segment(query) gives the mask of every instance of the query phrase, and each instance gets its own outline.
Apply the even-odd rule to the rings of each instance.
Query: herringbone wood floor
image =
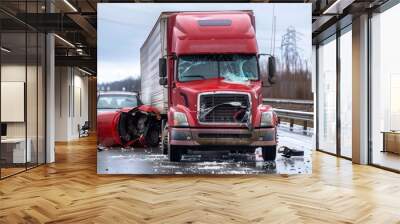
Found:
[[[316,152],[313,157],[313,175],[282,176],[276,175],[252,176],[102,176],[96,175],[96,155],[95,138],[91,137],[80,141],[57,145],[57,163],[40,167],[7,179],[0,181],[0,223],[173,223],[344,223],[400,223],[400,175],[371,167],[352,165],[349,161]]]

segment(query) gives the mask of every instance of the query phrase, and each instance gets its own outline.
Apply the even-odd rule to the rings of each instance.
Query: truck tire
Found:
[[[148,132],[145,138],[146,142],[150,147],[154,147],[159,146],[160,138],[160,133],[159,128],[157,128],[154,124],[148,131]]]
[[[162,132],[161,142],[161,146],[162,152],[164,155],[168,155],[168,144],[169,140],[168,125],[165,125]]]
[[[168,156],[170,161],[173,162],[180,162],[181,160],[182,155],[183,153],[183,149],[179,146],[175,146],[168,144]]]
[[[264,161],[274,161],[276,158],[276,145],[272,146],[268,146],[262,147],[262,154]]]

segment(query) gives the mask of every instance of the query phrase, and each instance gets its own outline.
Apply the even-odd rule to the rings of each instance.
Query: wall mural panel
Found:
[[[98,5],[98,98],[97,107],[98,173],[103,174],[262,174],[277,173],[294,174],[311,172],[312,129],[304,129],[298,125],[289,128],[274,109],[275,105],[264,104],[265,100],[281,98],[294,100],[313,101],[311,85],[311,4],[269,4],[263,3],[215,4],[127,4],[105,3]]]

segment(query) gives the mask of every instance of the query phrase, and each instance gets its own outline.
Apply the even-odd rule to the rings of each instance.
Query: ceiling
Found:
[[[62,65],[79,66],[96,73],[96,55],[97,3],[160,2],[166,3],[171,1],[160,0],[156,1],[109,0],[47,0],[47,8],[46,5],[46,0],[36,0],[32,1],[18,0],[1,0],[0,5],[0,19],[3,32],[14,32],[22,29],[26,27],[42,32],[55,32],[58,36],[56,39],[56,65]],[[313,17],[312,16],[313,30],[313,37],[314,43],[335,31],[335,25],[339,20],[346,21],[346,17],[351,24],[351,17],[383,4],[387,0],[274,0],[264,1],[258,0],[246,1],[242,0],[218,1],[207,0],[201,2],[258,2],[281,3],[312,3]],[[191,2],[178,0],[172,2]],[[346,22],[341,25],[345,26]],[[49,13],[51,8],[52,13]]]

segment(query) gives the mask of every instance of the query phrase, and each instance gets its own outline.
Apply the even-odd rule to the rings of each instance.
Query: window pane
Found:
[[[38,164],[42,164],[45,163],[45,56],[46,58],[45,49],[45,35],[39,32],[38,39],[39,37],[38,44],[38,61],[39,59],[38,68],[38,124]]]
[[[352,158],[352,34],[351,30],[347,32],[340,37],[340,95],[340,109],[341,131],[341,155],[347,157]]]
[[[28,168],[33,167],[37,165],[38,156],[37,149],[37,115],[37,80],[38,66],[37,68],[38,58],[37,56],[38,52],[37,45],[38,37],[36,32],[27,32],[27,71],[26,90],[27,88],[26,100],[27,108],[26,106],[27,114],[27,140],[31,151],[30,156],[31,157],[28,163]]]
[[[323,45],[320,45],[318,49],[318,63],[319,67],[318,76],[318,101],[318,135],[319,149],[332,153],[336,153],[336,42],[337,41],[333,40]]]
[[[45,77],[45,35],[17,20],[1,12],[0,15],[4,23],[0,23],[0,43],[2,48],[0,65],[1,67],[1,106],[2,140],[0,146],[1,155],[0,158],[1,178],[8,176],[35,166],[39,163],[44,163],[45,159]],[[30,13],[28,16],[34,13],[45,13],[45,0],[36,0],[34,1],[0,1],[0,6],[18,17],[24,16],[24,13]],[[34,16],[28,19],[33,22]]]
[[[372,136],[372,163],[398,170],[400,170],[400,112],[399,108],[400,82],[400,64],[398,58],[398,52],[400,52],[400,45],[398,41],[400,38],[400,33],[393,27],[397,27],[400,20],[400,5],[397,5],[392,8],[380,14],[375,15],[372,19],[372,73],[371,84],[372,92],[371,96]],[[388,132],[384,136],[383,132]]]
[[[29,162],[31,158],[30,153],[30,142],[26,143],[26,130],[25,107],[26,75],[26,32],[4,33],[1,34],[1,47],[8,50],[1,50],[1,108],[1,121],[2,125],[1,154],[2,177],[8,176],[24,170],[27,161]]]

